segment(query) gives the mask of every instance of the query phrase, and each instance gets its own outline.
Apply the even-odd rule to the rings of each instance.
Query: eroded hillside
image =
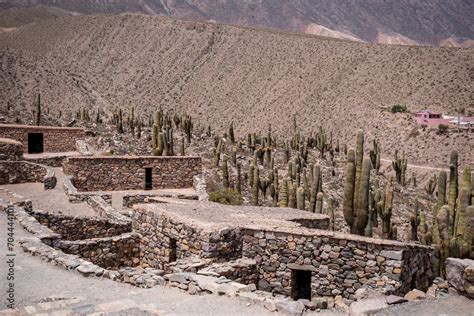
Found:
[[[263,130],[270,122],[276,133],[285,134],[290,128],[292,114],[298,114],[300,127],[306,131],[316,130],[320,125],[345,142],[351,142],[356,128],[364,128],[369,139],[376,137],[380,139],[384,156],[390,158],[395,149],[405,149],[412,163],[443,165],[452,149],[457,149],[465,162],[474,162],[474,136],[462,134],[437,135],[434,131],[417,129],[408,114],[391,114],[388,109],[395,104],[405,104],[413,111],[427,107],[446,112],[454,112],[461,108],[474,113],[474,104],[472,80],[474,76],[474,53],[470,49],[389,46],[330,40],[325,38],[274,31],[181,21],[158,17],[126,14],[128,15],[84,16],[52,20],[22,27],[17,30],[0,34],[0,46],[3,62],[0,76],[1,112],[11,121],[19,117],[25,124],[30,120],[33,96],[41,91],[44,105],[50,109],[50,115],[74,113],[81,107],[88,107],[93,113],[98,107],[108,110],[133,104],[142,115],[155,111],[157,106],[188,112],[222,132],[232,120],[239,134]],[[6,111],[8,101],[13,105],[13,110]]]

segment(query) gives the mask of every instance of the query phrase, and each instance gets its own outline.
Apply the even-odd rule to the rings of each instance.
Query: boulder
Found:
[[[426,298],[426,294],[424,292],[417,289],[413,289],[404,296],[404,298],[411,301],[412,300],[419,300],[424,299]]]
[[[349,308],[349,315],[352,316],[357,316],[368,315],[374,312],[384,309],[388,307],[388,305],[384,297],[379,297],[377,298],[371,298],[358,301],[351,304]]]
[[[277,310],[280,314],[287,315],[300,315],[304,312],[305,308],[304,304],[300,301],[295,301],[291,299],[284,299],[276,301],[275,305]]]
[[[402,297],[394,295],[389,295],[385,297],[386,301],[388,305],[393,305],[407,302],[408,300]]]
[[[449,258],[446,261],[446,275],[449,285],[453,287],[456,291],[460,293],[464,293],[473,298],[474,292],[473,288],[474,284],[474,260],[469,259]]]

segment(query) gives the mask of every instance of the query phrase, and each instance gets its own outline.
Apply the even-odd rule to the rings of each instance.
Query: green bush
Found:
[[[212,202],[229,205],[241,205],[243,202],[242,196],[238,193],[232,189],[228,188],[229,189],[224,189],[220,191],[215,191],[209,192],[209,200]]]
[[[391,113],[406,113],[408,111],[406,105],[397,104],[397,105],[392,106],[391,111]]]
[[[438,134],[445,134],[448,130],[449,127],[447,125],[441,124],[439,125],[438,126]]]

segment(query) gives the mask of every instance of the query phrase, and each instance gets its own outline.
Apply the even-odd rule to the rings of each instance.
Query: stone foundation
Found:
[[[32,182],[43,182],[45,185],[45,189],[51,189],[55,187],[56,183],[56,179],[54,174],[54,170],[42,165],[27,162],[23,161],[0,161],[0,185],[10,184],[14,184]]]
[[[23,146],[23,151],[27,152],[28,146],[28,133],[43,133],[43,148],[44,152],[65,152],[76,151],[76,140],[85,138],[85,133],[83,129],[79,128],[54,127],[40,126],[16,125],[4,124],[0,124],[0,137],[12,139],[20,142]]]
[[[66,174],[73,175],[73,184],[80,191],[102,191],[125,190],[145,190],[145,168],[152,168],[152,185],[150,189],[179,188],[188,188],[193,186],[193,177],[201,172],[201,158],[195,157],[158,157],[150,156],[140,157],[119,156],[115,157],[69,157],[64,165],[64,171]]]

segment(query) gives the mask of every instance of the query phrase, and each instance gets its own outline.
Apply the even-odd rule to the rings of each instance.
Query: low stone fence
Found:
[[[99,197],[103,200],[110,205],[112,204],[112,196],[111,194],[95,192],[78,192],[77,188],[73,184],[71,180],[73,178],[69,176],[70,177],[65,177],[63,185],[64,186],[64,190],[69,199],[70,203],[76,203],[85,202],[89,203],[89,199],[92,197]]]
[[[26,161],[33,163],[35,163],[51,167],[62,167],[64,161],[70,156],[66,155],[62,155],[60,156],[53,156],[49,157],[47,156],[39,158],[32,158],[28,156],[26,156]]]
[[[115,222],[119,222],[131,226],[131,219],[123,215],[118,212],[100,196],[91,196],[87,199],[87,203],[100,215],[98,216],[109,219]]]
[[[17,141],[10,139],[4,138],[0,138],[0,160],[4,160],[13,161],[23,160],[23,147],[21,143]]]
[[[10,184],[14,184],[32,182],[41,182],[45,184],[45,189],[50,189],[54,188],[56,184],[56,180],[54,170],[45,166],[37,164],[24,161],[0,161],[0,185]]]
[[[44,225],[56,233],[61,235],[62,239],[67,240],[77,240],[95,238],[109,237],[131,232],[131,222],[115,222],[108,219],[85,217],[78,217],[51,213],[35,210],[30,213],[40,224]]]
[[[435,276],[434,264],[434,249],[430,247],[385,240],[364,237],[327,231],[302,229],[298,232],[292,231],[259,231],[250,229],[245,231],[243,239],[243,251],[242,256],[256,260],[259,277],[258,288],[267,291],[288,296],[292,294],[292,280],[294,271],[308,271],[311,276],[311,291],[313,296],[333,296],[342,295],[347,298],[351,298],[355,291],[363,285],[367,285],[383,293],[405,293],[414,288],[426,290]]]
[[[193,177],[201,172],[201,158],[197,157],[166,157],[144,156],[116,156],[114,157],[72,157],[68,158],[64,165],[64,172],[69,175],[73,175],[72,181],[75,187],[81,191],[102,191],[125,190],[140,190],[145,189],[145,177],[146,169],[151,170],[151,175],[150,179],[151,189],[176,188],[188,188],[193,186]]]
[[[57,247],[65,253],[70,254],[77,255],[105,269],[117,269],[125,266],[132,267],[139,265],[140,248],[139,250],[140,240],[140,236],[136,233],[126,233],[118,236],[71,241],[62,240]]]
[[[141,257],[142,265],[167,270],[170,262],[183,258],[194,256],[204,258],[215,258],[222,261],[233,259],[240,257],[242,249],[241,247],[242,231],[240,228],[231,229],[227,228],[212,232],[202,230],[185,224],[163,215],[140,208],[135,208],[132,214],[132,225],[133,229],[142,235],[141,246]]]

